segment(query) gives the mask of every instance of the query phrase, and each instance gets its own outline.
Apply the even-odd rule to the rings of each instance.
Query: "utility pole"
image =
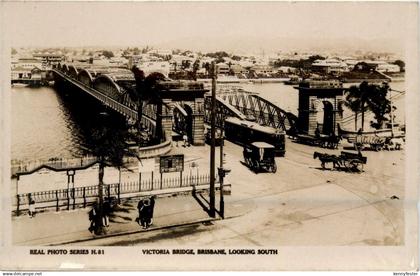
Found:
[[[216,77],[217,79],[215,62],[213,61],[211,65],[212,67],[212,80],[211,103],[211,138],[210,161],[210,204],[209,215],[214,218],[216,217],[215,208],[215,127],[216,107],[215,109],[216,101]]]
[[[390,105],[391,107],[390,111],[391,123],[391,136],[394,137],[394,121],[392,100],[392,90],[393,89],[389,88],[390,96]]]
[[[224,219],[224,200],[223,189],[225,172],[223,166],[224,158],[223,147],[224,145],[223,128],[221,128],[220,139],[220,166],[218,172],[219,172],[220,190],[219,188],[220,196],[220,201],[219,214],[222,219]]]

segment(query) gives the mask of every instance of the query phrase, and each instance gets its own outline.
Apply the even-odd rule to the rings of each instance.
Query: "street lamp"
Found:
[[[216,77],[217,79],[215,63],[214,60],[211,64],[212,78],[211,102],[211,137],[210,160],[210,201],[209,206],[210,204],[209,215],[215,219],[216,214],[215,213],[215,125],[216,107],[215,109],[216,103]]]

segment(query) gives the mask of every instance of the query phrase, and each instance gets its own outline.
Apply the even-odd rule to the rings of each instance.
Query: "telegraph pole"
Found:
[[[220,166],[218,172],[219,172],[220,190],[219,188],[220,196],[220,201],[219,214],[222,219],[224,219],[224,201],[223,188],[225,172],[223,167],[224,157],[223,148],[224,144],[223,129],[221,126],[220,143]]]
[[[209,215],[214,218],[216,217],[215,208],[215,127],[216,107],[215,109],[216,101],[216,77],[217,79],[215,62],[213,61],[211,65],[212,79],[211,103],[211,139],[210,162],[210,204]]]

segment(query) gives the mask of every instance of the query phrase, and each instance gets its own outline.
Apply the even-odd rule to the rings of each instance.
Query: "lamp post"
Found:
[[[219,177],[220,186],[219,190],[220,194],[220,199],[219,214],[222,219],[224,219],[224,200],[223,189],[224,181],[225,171],[223,167],[224,159],[223,147],[224,145],[223,128],[221,128],[220,137],[220,158]]]
[[[216,217],[215,210],[215,124],[216,108],[215,110],[216,100],[216,70],[215,63],[214,60],[211,64],[212,78],[211,102],[211,137],[210,160],[210,202],[209,215],[214,218]]]

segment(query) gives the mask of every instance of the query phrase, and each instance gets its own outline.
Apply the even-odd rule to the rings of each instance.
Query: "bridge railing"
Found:
[[[91,164],[97,161],[97,158],[93,156],[85,156],[78,158],[55,158],[34,160],[30,161],[14,160],[11,161],[11,171],[12,175],[19,173],[24,173],[32,171],[42,166],[47,166],[51,168],[58,169],[68,169],[86,166]]]
[[[68,210],[83,206],[86,207],[89,202],[95,201],[98,196],[98,185],[79,187],[66,189],[52,190],[30,193],[17,194],[13,203],[15,213],[18,215],[24,210],[29,209],[29,202],[34,201],[37,208],[48,208],[55,207],[57,212],[63,207]],[[208,185],[210,182],[210,174],[198,175],[189,174],[184,176],[156,179],[147,179],[140,182],[130,182],[124,183],[104,184],[103,189],[103,193],[104,197],[117,199],[135,197],[145,194],[150,194],[151,191],[167,190],[171,192],[182,191],[183,188],[192,188],[198,186]],[[218,177],[216,176],[215,182],[218,183]]]

